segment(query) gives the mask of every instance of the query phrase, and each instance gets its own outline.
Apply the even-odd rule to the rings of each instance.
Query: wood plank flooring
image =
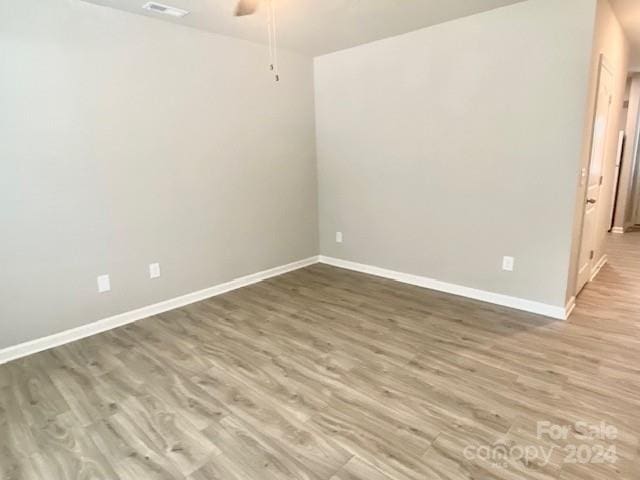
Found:
[[[423,480],[427,479],[638,480],[640,476],[640,239],[640,232],[610,239],[610,260],[594,283],[587,286],[570,321],[560,322],[322,265],[317,265],[65,346],[0,366],[0,479],[5,480],[179,479],[184,480]],[[591,438],[585,428],[603,422],[618,429],[616,440]],[[570,427],[567,439],[537,434],[538,421]],[[593,461],[599,445],[616,447],[616,462]],[[566,461],[572,445],[586,445],[590,462]],[[548,460],[521,458],[519,447],[550,453]],[[503,459],[488,455],[497,445],[509,452]]]

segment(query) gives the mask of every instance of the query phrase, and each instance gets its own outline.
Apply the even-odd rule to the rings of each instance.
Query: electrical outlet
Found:
[[[513,257],[506,256],[504,257],[503,258],[502,269],[505,271],[512,271],[514,270],[514,266],[515,260]]]
[[[153,279],[158,278],[161,276],[160,265],[159,263],[154,263],[149,265],[149,275],[150,279]]]
[[[341,232],[336,232],[336,243],[342,243],[343,241],[343,233]]]
[[[111,289],[110,283],[110,279],[109,275],[101,275],[97,277],[98,292],[101,293],[109,292]]]

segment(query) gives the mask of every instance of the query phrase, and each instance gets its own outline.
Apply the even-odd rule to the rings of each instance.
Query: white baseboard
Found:
[[[623,234],[625,233],[625,229],[622,227],[613,227],[611,231],[612,233],[617,234]]]
[[[567,319],[567,307],[556,306],[505,295],[444,282],[426,277],[403,273],[331,257],[320,256],[318,261],[329,265],[391,279],[404,283],[486,302],[562,320]]]
[[[0,364],[4,363],[100,333],[155,315],[175,309],[305,267],[319,262],[338,267],[395,280],[399,282],[512,308],[562,320],[567,319],[575,305],[575,298],[570,301],[565,308],[444,282],[426,277],[413,275],[326,256],[315,256],[285,265],[241,277],[225,283],[103,319],[92,323],[13,346],[0,350]],[[606,263],[606,257],[603,257],[603,263],[599,265],[598,270]]]
[[[594,268],[593,268],[589,282],[593,281],[598,274],[604,266],[608,261],[608,259],[607,255],[603,255]]]
[[[110,317],[85,325],[0,350],[0,364],[68,343],[112,329],[149,317],[234,290],[289,272],[317,263],[318,257],[314,256],[302,260],[238,278],[231,281],[208,288]]]

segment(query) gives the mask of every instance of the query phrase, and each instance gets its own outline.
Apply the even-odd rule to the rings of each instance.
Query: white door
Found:
[[[590,279],[595,264],[599,259],[594,258],[596,249],[598,222],[598,203],[600,199],[603,177],[603,169],[606,150],[606,140],[612,96],[613,77],[601,57],[595,116],[592,133],[592,146],[588,172],[586,176],[586,193],[577,283],[576,294],[580,292],[585,285]]]

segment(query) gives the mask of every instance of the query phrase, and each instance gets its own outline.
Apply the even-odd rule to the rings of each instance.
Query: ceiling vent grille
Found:
[[[144,4],[142,8],[149,11],[162,14],[167,15],[174,17],[183,17],[189,13],[188,11],[173,7],[154,2],[149,2]]]

